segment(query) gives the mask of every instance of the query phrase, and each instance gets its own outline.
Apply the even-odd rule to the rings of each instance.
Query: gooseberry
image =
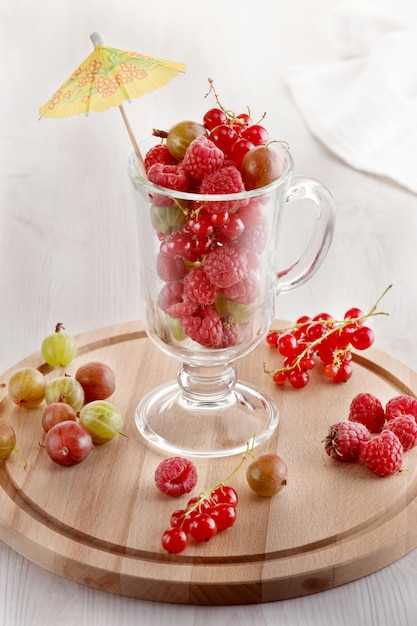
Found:
[[[250,487],[257,495],[270,497],[282,490],[287,483],[287,478],[288,474],[287,467],[282,458],[277,455],[271,453],[260,456],[248,466],[246,475],[247,481]]]
[[[64,402],[70,405],[76,412],[80,410],[84,403],[85,394],[82,385],[74,378],[65,374],[64,376],[59,376],[47,383],[45,391],[45,400],[48,405],[57,402]]]
[[[99,444],[105,443],[113,439],[117,434],[121,434],[120,431],[122,424],[122,418],[118,409],[110,402],[103,400],[96,400],[85,405],[81,410],[79,414],[79,420],[81,425],[90,433],[94,443]]]
[[[80,424],[71,420],[68,420],[55,425],[47,432],[45,444],[48,455],[55,463],[65,466],[71,466],[79,463],[85,459],[89,454],[93,446],[92,437]]]
[[[31,367],[25,367],[18,370],[10,377],[8,385],[8,394],[14,403],[18,405],[29,409],[38,406],[43,400],[45,396],[46,384],[45,378],[41,372],[35,368]]]
[[[50,404],[44,409],[41,420],[42,426],[45,432],[47,432],[56,424],[65,421],[71,420],[76,422],[77,416],[76,411],[68,404],[62,401]]]
[[[0,460],[4,460],[8,458],[12,452],[16,452],[20,455],[24,462],[24,467],[26,468],[27,463],[25,458],[21,452],[16,448],[16,435],[14,430],[10,423],[0,417]]]
[[[283,159],[268,145],[258,145],[247,152],[243,157],[241,165],[241,172],[245,187],[248,190],[256,189],[270,184],[279,178],[283,170]]]
[[[111,367],[104,363],[96,361],[84,364],[76,370],[75,378],[83,387],[85,397],[84,402],[88,403],[95,400],[103,400],[112,395],[116,387],[115,374]]]
[[[62,323],[58,323],[53,334],[47,336],[43,341],[41,347],[41,352],[45,362],[54,367],[62,366],[66,366],[75,358],[77,350],[76,339],[68,333],[63,332],[64,328]]]

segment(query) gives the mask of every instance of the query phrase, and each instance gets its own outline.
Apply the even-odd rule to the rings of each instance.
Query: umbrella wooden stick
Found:
[[[143,158],[129,122],[122,104],[120,104],[118,108],[119,108],[133,147],[136,156],[139,162],[139,164],[142,170],[143,175],[145,176],[145,166]]]

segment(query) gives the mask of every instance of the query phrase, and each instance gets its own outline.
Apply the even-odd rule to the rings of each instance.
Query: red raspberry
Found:
[[[201,183],[199,192],[202,194],[231,194],[245,191],[243,181],[240,172],[233,164],[222,168],[204,177]],[[232,200],[230,201],[211,201],[203,204],[204,209],[209,212],[227,211],[232,212],[247,204],[247,200]]]
[[[380,433],[383,427],[385,420],[385,412],[379,399],[369,393],[361,393],[356,396],[353,399],[350,406],[348,420],[355,422],[359,422],[365,425],[371,433]]]
[[[260,292],[260,286],[258,276],[252,272],[246,275],[241,281],[222,290],[223,295],[228,299],[240,304],[251,304],[255,302]]]
[[[221,347],[224,348],[230,347],[236,345],[239,339],[239,328],[238,324],[232,324],[228,322],[223,322],[223,326],[222,343]]]
[[[161,143],[154,146],[150,148],[146,154],[144,161],[145,167],[147,173],[151,166],[157,163],[168,165],[174,165],[178,163],[178,161],[169,151],[166,145]]]
[[[217,312],[209,306],[198,309],[194,314],[185,316],[180,319],[180,325],[184,333],[196,342],[205,347],[212,348],[217,348],[221,346],[223,329],[221,320]]]
[[[417,423],[417,400],[411,396],[405,395],[399,395],[389,400],[386,405],[385,410],[386,415],[386,419],[389,420],[402,414],[413,415]]]
[[[156,163],[149,168],[148,175],[148,180],[153,183],[160,186],[178,191],[187,191],[189,183],[189,177],[186,171],[181,166],[175,165],[167,165],[160,163]]]
[[[360,457],[371,472],[380,477],[385,477],[393,474],[399,471],[402,467],[403,453],[403,448],[399,439],[395,433],[384,428],[381,433],[370,440],[362,443],[360,447]]]
[[[174,257],[171,255],[159,251],[156,262],[157,274],[164,282],[179,281],[183,279],[187,270],[184,260],[180,257]]]
[[[191,315],[197,308],[197,304],[189,299],[184,293],[183,284],[179,281],[172,281],[165,284],[162,288],[158,296],[158,306],[171,317],[175,318],[179,318],[185,315]]]
[[[197,484],[197,471],[195,466],[190,460],[180,457],[172,457],[161,462],[156,469],[154,477],[155,483],[158,489],[165,494],[170,496],[175,497],[191,492]]]
[[[198,180],[202,180],[207,175],[211,174],[223,166],[224,154],[212,141],[203,135],[198,137],[191,142],[187,149],[182,162],[182,166],[193,179]]]
[[[417,445],[417,424],[413,415],[408,415],[404,414],[393,418],[385,423],[384,428],[389,430],[396,434],[402,444],[404,452],[408,451]]]
[[[235,284],[242,280],[247,271],[247,259],[245,253],[232,245],[226,245],[217,247],[206,256],[203,268],[210,282],[220,288],[225,288]]]
[[[210,282],[202,267],[194,267],[189,272],[183,281],[184,289],[184,293],[186,297],[200,305],[209,305],[214,303],[218,293],[218,288]]]
[[[361,443],[371,440],[371,434],[367,428],[362,424],[358,422],[353,422],[346,420],[335,423],[331,426],[328,434],[324,440],[325,450],[330,457],[340,461],[356,461],[359,457]]]

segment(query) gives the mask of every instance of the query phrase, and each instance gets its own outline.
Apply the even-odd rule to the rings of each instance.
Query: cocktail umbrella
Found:
[[[63,118],[93,111],[101,112],[113,107],[118,107],[121,113],[136,155],[144,169],[142,156],[123,107],[124,101],[140,97],[166,84],[186,68],[184,64],[109,47],[105,45],[104,36],[95,32],[89,36],[95,48],[92,52],[44,105],[39,108],[40,117]]]

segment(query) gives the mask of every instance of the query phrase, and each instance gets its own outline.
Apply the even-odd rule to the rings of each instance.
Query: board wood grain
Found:
[[[315,372],[314,381],[303,390],[276,387],[263,370],[263,363],[272,368],[277,367],[277,356],[265,344],[237,363],[239,378],[250,382],[274,398],[280,411],[280,424],[275,434],[254,453],[277,452],[288,464],[289,479],[286,488],[274,498],[259,498],[247,488],[244,468],[231,480],[240,497],[236,525],[203,545],[189,545],[181,555],[167,555],[159,544],[173,510],[184,506],[189,496],[177,499],[167,498],[154,487],[153,475],[157,464],[168,455],[154,448],[143,440],[134,424],[134,410],[140,398],[153,387],[174,378],[179,364],[154,347],[137,321],[78,335],[78,357],[65,369],[46,366],[37,352],[1,375],[0,384],[6,385],[11,373],[26,364],[39,368],[48,380],[63,373],[74,374],[78,366],[94,359],[108,363],[116,372],[117,388],[110,400],[123,412],[125,437],[120,436],[108,444],[97,446],[82,464],[68,468],[56,465],[46,455],[41,419],[43,406],[29,411],[12,404],[4,386],[0,407],[1,415],[15,427],[19,448],[28,460],[27,470],[16,453],[0,465],[0,538],[19,553],[44,568],[73,581],[120,595],[171,603],[223,605],[261,603],[311,594],[352,581],[390,564],[417,546],[417,528],[413,521],[417,513],[417,450],[405,453],[403,471],[385,480],[376,478],[361,464],[336,463],[325,454],[322,441],[330,424],[346,417],[350,401],[356,393],[368,390],[384,402],[398,394],[416,395],[417,373],[376,348],[353,356],[354,375],[347,384],[335,385]],[[239,461],[241,456],[196,460],[199,478],[196,492],[206,489],[222,480]]]

